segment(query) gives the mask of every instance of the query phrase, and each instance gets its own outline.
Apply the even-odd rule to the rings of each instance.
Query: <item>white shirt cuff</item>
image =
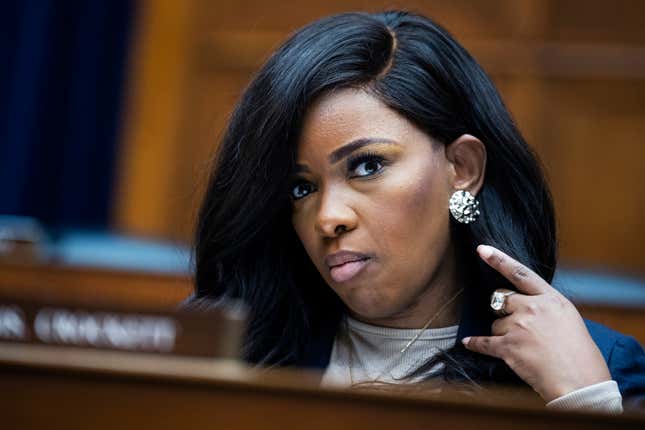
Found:
[[[604,412],[614,414],[619,414],[623,412],[622,401],[622,397],[617,384],[614,380],[602,382],[578,389],[551,401],[546,404],[547,408],[562,409],[591,410]]]

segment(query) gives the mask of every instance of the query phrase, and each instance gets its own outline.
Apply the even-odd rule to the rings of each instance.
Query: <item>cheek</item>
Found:
[[[377,210],[382,215],[376,218],[379,224],[376,230],[383,232],[381,238],[384,246],[395,254],[416,260],[415,255],[427,252],[428,248],[434,248],[437,241],[444,241],[448,228],[448,199],[445,182],[440,175],[428,173],[410,177],[405,180],[399,181],[383,195]]]
[[[306,249],[310,248],[311,244],[311,234],[307,226],[307,220],[304,213],[301,211],[293,213],[291,221],[296,234]]]
[[[315,264],[318,260],[318,256],[316,255],[318,243],[318,238],[312,226],[314,222],[305,210],[300,210],[292,214],[292,224],[297,235],[310,258]]]

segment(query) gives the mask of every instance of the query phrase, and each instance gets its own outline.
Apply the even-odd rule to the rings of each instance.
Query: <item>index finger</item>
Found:
[[[482,259],[490,266],[496,270],[517,287],[519,291],[527,294],[534,295],[545,293],[552,288],[549,284],[532,270],[503,252],[489,245],[478,245],[477,251]]]

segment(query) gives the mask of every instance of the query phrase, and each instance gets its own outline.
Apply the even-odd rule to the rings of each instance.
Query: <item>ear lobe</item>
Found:
[[[473,136],[468,134],[462,135],[446,146],[446,157],[452,165],[454,170],[454,174],[452,186],[456,190],[466,190],[475,195],[479,192],[483,184],[485,173],[487,155],[485,146],[480,140]]]

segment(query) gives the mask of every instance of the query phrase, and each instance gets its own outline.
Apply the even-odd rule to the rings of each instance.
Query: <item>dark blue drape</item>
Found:
[[[125,66],[135,3],[124,0],[13,0],[0,2],[0,214],[31,215],[53,226],[105,226],[108,222],[114,173],[115,157],[119,128]]]

